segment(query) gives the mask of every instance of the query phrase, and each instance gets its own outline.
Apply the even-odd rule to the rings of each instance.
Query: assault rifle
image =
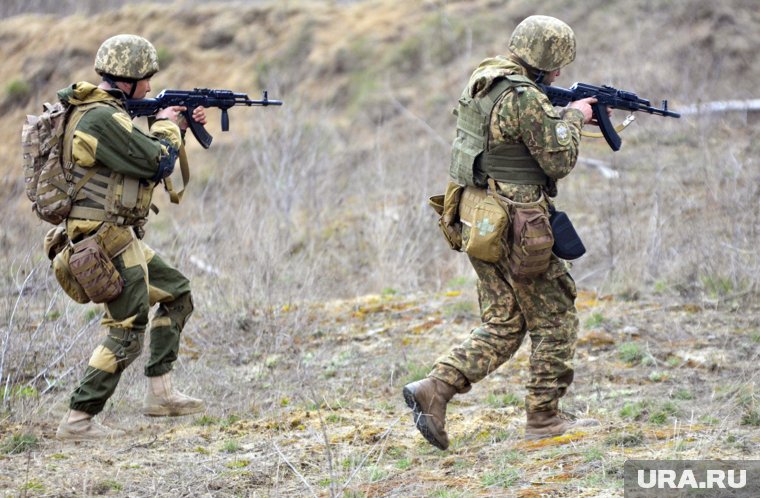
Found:
[[[126,108],[132,117],[153,116],[161,109],[172,106],[184,106],[188,109],[182,112],[188,123],[190,129],[197,140],[205,148],[209,148],[213,138],[205,129],[203,125],[192,120],[192,113],[195,108],[201,106],[208,108],[216,107],[221,109],[221,125],[222,131],[229,131],[228,109],[234,106],[258,106],[283,105],[281,100],[270,100],[265,89],[262,100],[250,100],[245,93],[236,93],[230,90],[196,88],[192,90],[163,90],[155,98],[137,99],[128,99]]]
[[[649,100],[639,98],[636,94],[604,85],[600,87],[584,83],[576,83],[569,89],[547,85],[539,85],[554,106],[559,106],[563,107],[574,101],[589,97],[594,97],[598,100],[596,104],[592,104],[593,116],[597,122],[606,141],[613,151],[619,150],[621,146],[621,139],[609,118],[607,108],[621,109],[633,112],[640,111],[667,117],[680,118],[680,114],[668,110],[667,100],[662,100],[662,108],[652,107]]]

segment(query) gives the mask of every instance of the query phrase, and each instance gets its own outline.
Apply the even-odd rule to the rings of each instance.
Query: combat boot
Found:
[[[417,428],[429,443],[442,450],[448,449],[449,441],[445,428],[446,405],[458,391],[455,387],[447,383],[432,377],[428,378],[408,384],[403,389],[403,395],[407,405],[413,410],[413,419]]]
[[[112,429],[102,425],[93,420],[93,416],[85,412],[75,410],[71,410],[63,417],[55,435],[57,439],[73,441],[87,441],[100,440],[124,436],[126,432],[116,429]]]
[[[594,419],[574,419],[567,415],[556,410],[548,410],[550,411],[527,412],[527,423],[525,433],[525,440],[537,440],[561,435],[570,430],[582,427],[594,426],[598,426],[599,422]]]
[[[174,390],[172,382],[171,371],[161,376],[148,378],[148,386],[143,407],[143,414],[147,416],[179,416],[192,414],[201,412],[205,410],[205,406],[202,400],[190,397]]]

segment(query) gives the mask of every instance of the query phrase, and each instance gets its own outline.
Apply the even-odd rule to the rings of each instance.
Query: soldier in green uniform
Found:
[[[464,186],[458,211],[462,221],[462,238],[465,246],[476,228],[468,226],[465,211],[473,211],[467,199],[485,197],[484,189],[490,185],[506,205],[527,205],[548,212],[548,197],[556,196],[556,182],[572,171],[578,155],[581,128],[592,120],[592,99],[579,100],[562,109],[556,110],[536,83],[551,84],[565,66],[574,60],[576,52],[575,36],[570,27],[560,20],[546,16],[530,16],[517,25],[510,39],[508,55],[485,59],[474,71],[459,101],[456,138],[453,145],[450,187]],[[502,256],[493,263],[469,256],[479,279],[478,290],[482,322],[465,341],[438,359],[428,377],[403,387],[404,400],[412,410],[416,427],[429,442],[440,449],[446,449],[450,443],[445,428],[446,405],[455,394],[468,392],[472,386],[512,357],[528,334],[531,338],[530,375],[525,403],[527,415],[526,438],[535,439],[559,435],[576,426],[597,424],[592,420],[572,420],[558,410],[558,402],[573,380],[573,361],[578,325],[575,303],[576,289],[565,262],[546,251],[546,270],[529,278],[521,278],[509,262],[508,227],[501,238]]]
[[[205,410],[203,401],[182,394],[173,389],[171,371],[178,354],[181,332],[194,307],[188,279],[165,261],[141,240],[155,187],[172,172],[183,142],[184,132],[188,125],[181,115],[185,108],[180,106],[161,109],[147,134],[133,124],[125,106],[127,98],[144,98],[150,90],[150,79],[159,69],[156,50],[147,39],[133,35],[118,35],[106,40],[96,53],[95,70],[103,79],[98,86],[81,81],[59,92],[59,98],[73,106],[73,111],[67,122],[63,144],[64,160],[71,160],[74,179],[82,185],[65,225],[67,236],[74,243],[97,235],[101,244],[123,241],[112,261],[124,283],[123,291],[114,299],[106,303],[103,324],[108,330],[106,337],[92,354],[83,377],[71,397],[68,411],[58,427],[57,438],[69,440],[99,439],[123,435],[123,431],[106,427],[93,420],[113,394],[123,371],[141,354],[151,306],[159,304],[150,324],[150,356],[145,367],[148,384],[142,413],[151,416],[172,416],[190,414]],[[197,108],[191,118],[200,123],[206,123],[205,109]]]

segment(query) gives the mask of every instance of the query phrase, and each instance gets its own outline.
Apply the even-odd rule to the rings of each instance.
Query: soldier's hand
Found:
[[[185,111],[187,107],[181,106],[172,106],[160,110],[156,115],[156,119],[167,119],[177,124],[183,129],[187,128],[187,123],[183,128],[182,123],[183,119],[180,119],[181,113]]]
[[[597,99],[594,97],[590,97],[579,100],[571,102],[568,107],[580,110],[583,114],[584,120],[583,119],[584,124],[588,124],[592,122],[593,116],[593,111],[591,105],[596,103]]]
[[[204,107],[200,106],[194,109],[192,115],[193,120],[198,123],[202,125],[207,124],[207,119]]]

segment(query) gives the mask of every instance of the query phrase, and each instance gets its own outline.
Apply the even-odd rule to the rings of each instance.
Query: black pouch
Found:
[[[550,222],[554,238],[554,244],[551,251],[558,257],[565,260],[574,260],[579,258],[587,251],[581,239],[577,233],[569,218],[565,212],[555,210],[552,205],[550,207]]]

